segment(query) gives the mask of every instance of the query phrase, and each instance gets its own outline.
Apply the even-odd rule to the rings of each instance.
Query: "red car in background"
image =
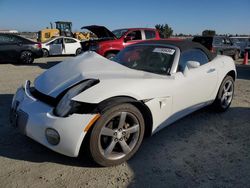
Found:
[[[91,50],[96,52],[101,55],[109,59],[113,57],[121,50],[127,46],[133,44],[140,42],[144,40],[159,40],[160,38],[159,32],[155,29],[151,28],[133,28],[119,29],[112,31],[114,32],[109,31],[106,27],[102,26],[93,25],[89,26],[85,26],[80,29],[86,29],[90,31],[95,34],[98,38],[99,39],[94,39],[87,41],[82,42],[82,47],[83,51]]]

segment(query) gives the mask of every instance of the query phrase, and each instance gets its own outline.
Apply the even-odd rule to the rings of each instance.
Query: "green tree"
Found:
[[[156,23],[155,28],[159,31],[161,38],[169,38],[173,33],[173,29],[169,26],[167,25],[169,24],[157,24]]]
[[[207,29],[209,30],[205,30],[202,32],[202,36],[212,36],[216,35],[216,31],[214,30]]]

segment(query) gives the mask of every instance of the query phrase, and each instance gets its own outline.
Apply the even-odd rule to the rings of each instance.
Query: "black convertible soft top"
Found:
[[[216,56],[216,54],[215,53],[211,53],[208,49],[199,43],[194,42],[187,40],[150,40],[146,41],[138,43],[136,44],[143,44],[164,45],[170,45],[175,46],[179,48],[181,52],[183,52],[187,50],[194,49],[199,49],[203,51],[208,57],[210,61],[213,60]]]

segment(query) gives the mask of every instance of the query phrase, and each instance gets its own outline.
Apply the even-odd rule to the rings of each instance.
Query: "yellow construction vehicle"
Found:
[[[44,42],[54,37],[61,36],[73,37],[78,39],[81,40],[89,40],[90,38],[90,33],[86,33],[78,32],[72,33],[72,22],[62,21],[59,21],[55,22],[56,27],[57,28],[53,29],[53,25],[51,22],[51,29],[44,29],[39,31],[38,34],[38,39],[36,39],[40,42]]]
[[[79,32],[75,32],[74,34],[74,38],[75,38],[82,41],[83,40],[89,40],[90,38],[90,33],[89,32],[87,33]]]
[[[59,36],[60,36],[60,31],[57,29],[42,29],[44,30],[40,30],[38,33],[38,36],[37,41],[40,42],[44,42],[54,37]]]

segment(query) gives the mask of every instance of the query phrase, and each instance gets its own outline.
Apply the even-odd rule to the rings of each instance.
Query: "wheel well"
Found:
[[[235,80],[236,79],[236,75],[235,71],[232,70],[226,74],[230,76]]]
[[[153,121],[152,116],[152,115],[149,108],[141,101],[139,101],[131,97],[124,96],[120,96],[118,97],[113,97],[106,100],[98,104],[97,109],[100,112],[106,111],[109,108],[113,107],[122,103],[129,103],[133,105],[138,108],[138,109],[141,113],[143,116],[145,123],[145,132],[144,136],[150,136],[152,132]]]
[[[145,126],[145,130],[144,137],[146,137],[151,136],[152,132],[153,124],[153,120],[152,115],[149,108],[141,101],[139,101],[131,97],[123,96],[119,96],[117,97],[113,97],[105,100],[96,105],[91,111],[97,113],[101,113],[110,108],[120,104],[123,103],[129,103],[135,106],[141,113],[144,119]],[[81,156],[85,149],[88,153],[89,152],[88,149],[90,134],[91,133],[93,128],[96,125],[92,125],[94,126],[91,126],[83,140],[81,146],[79,153]]]
[[[104,55],[105,57],[109,54],[111,53],[116,54],[120,51],[118,50],[108,50],[110,51],[106,51]]]
[[[144,137],[152,136],[150,135],[152,134],[153,120],[152,115],[149,108],[143,103],[142,102],[139,102],[135,103],[131,103],[136,106],[142,114],[145,122],[144,121],[145,125],[145,132]]]
[[[19,53],[21,54],[21,53],[26,51],[31,53],[33,57],[33,55],[34,55],[32,51],[29,49],[25,50],[23,50]]]
[[[42,48],[42,51],[47,51],[49,55],[49,50],[45,48]]]

